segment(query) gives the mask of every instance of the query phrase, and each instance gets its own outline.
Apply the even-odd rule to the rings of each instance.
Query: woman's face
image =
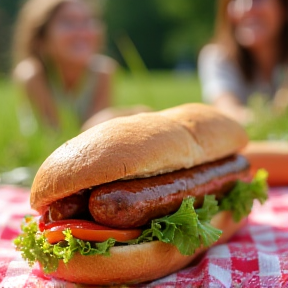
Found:
[[[235,28],[235,37],[239,44],[248,48],[260,48],[270,42],[278,39],[279,33],[284,22],[284,13],[287,13],[282,8],[279,0],[233,0],[229,3],[228,10],[228,15]]]
[[[49,24],[42,48],[43,48],[46,55],[58,64],[63,64],[86,65],[89,61],[92,54],[98,49],[101,33],[101,29],[100,24],[97,24],[94,20],[86,5],[80,2],[71,2],[63,5],[56,13]]]

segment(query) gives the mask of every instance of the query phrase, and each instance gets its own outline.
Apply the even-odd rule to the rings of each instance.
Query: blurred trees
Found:
[[[162,69],[183,66],[190,68],[195,64],[198,52],[202,45],[208,41],[212,35],[214,18],[215,2],[210,0],[145,0],[140,1],[132,0],[102,0],[104,9],[103,17],[106,22],[107,28],[107,35],[108,53],[122,64],[125,63],[119,49],[122,39],[130,39],[139,53],[141,58],[149,69]],[[13,27],[17,12],[21,3],[26,0],[0,0],[0,72],[8,72],[11,65],[10,59],[11,53],[11,38]]]
[[[1,0],[0,3],[0,73],[8,72],[11,64],[11,44],[13,33],[13,28],[16,17],[22,0]]]
[[[167,33],[165,39],[163,55],[166,62],[170,61],[170,65],[187,59],[194,62],[197,58],[198,53],[202,46],[208,42],[212,36],[213,32],[215,10],[217,1],[203,0],[194,0],[190,1],[184,0],[158,0],[161,13],[165,15],[169,22],[173,22],[173,25]]]
[[[116,55],[117,59],[122,58],[119,54],[119,42],[121,38],[126,36],[130,37],[148,68],[170,68],[181,65],[195,65],[196,60],[199,49],[211,38],[213,31],[214,15],[216,2],[209,0],[147,0],[143,1],[127,0],[116,1],[114,0],[107,0],[104,12],[104,18],[107,22],[108,47],[112,56]]]

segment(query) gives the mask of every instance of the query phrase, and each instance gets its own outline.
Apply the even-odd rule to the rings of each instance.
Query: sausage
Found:
[[[232,189],[238,179],[245,180],[250,179],[249,170],[249,163],[243,156],[237,155],[228,158],[197,166],[190,169],[183,169],[178,171],[146,178],[121,181],[117,181],[97,186],[92,190],[89,202],[89,210],[95,221],[107,226],[121,228],[132,228],[142,226],[146,224],[153,219],[161,217],[176,211],[180,206],[183,199],[189,196],[193,196],[197,197],[196,206],[200,204],[205,194],[216,194],[218,199],[225,193]]]
[[[87,219],[91,216],[89,212],[88,205],[90,193],[89,190],[82,190],[77,193],[67,197],[63,198],[52,203],[44,214],[43,219],[44,223],[66,219],[76,218]]]

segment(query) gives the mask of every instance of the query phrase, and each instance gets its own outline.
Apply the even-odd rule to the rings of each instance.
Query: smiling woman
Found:
[[[82,123],[95,113],[110,105],[110,81],[116,65],[113,60],[105,56],[98,54],[103,45],[103,25],[99,19],[95,19],[91,12],[91,8],[84,1],[76,0],[28,0],[20,13],[15,36],[15,57],[16,67],[14,73],[15,77],[22,85],[39,119],[48,124],[57,128],[61,127],[61,109],[71,110]]]
[[[220,108],[222,111],[244,124],[252,120],[253,118],[252,112],[245,107],[251,95],[257,93],[263,94],[268,99],[273,100],[278,106],[284,105],[284,96],[286,99],[288,94],[278,93],[284,82],[286,76],[285,71],[288,61],[288,2],[285,0],[220,0],[219,2],[215,36],[212,43],[204,47],[200,54],[199,61],[200,77],[202,82],[203,94],[204,100]]]

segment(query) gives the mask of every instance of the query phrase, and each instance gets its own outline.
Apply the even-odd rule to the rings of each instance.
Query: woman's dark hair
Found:
[[[236,63],[240,68],[243,75],[246,80],[249,81],[253,80],[255,73],[255,66],[254,60],[249,50],[242,46],[237,42],[235,37],[234,28],[230,20],[227,12],[228,10],[228,6],[231,0],[218,0],[218,10],[216,19],[215,32],[213,42],[223,44],[227,50],[229,57],[236,62]],[[286,15],[280,34],[278,46],[279,52],[279,63],[284,63],[288,61],[288,0],[272,0],[274,1],[278,1]]]

